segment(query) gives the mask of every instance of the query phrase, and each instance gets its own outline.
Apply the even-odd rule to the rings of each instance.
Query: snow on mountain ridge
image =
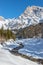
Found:
[[[15,19],[16,18],[10,19],[4,19],[1,15],[0,20],[1,18],[0,23],[0,28],[1,28],[3,24],[3,28],[6,29],[8,28],[13,29],[18,29],[23,28],[30,25],[35,25],[39,23],[42,23],[43,21],[43,7],[35,6],[30,6],[32,7],[28,6],[24,12],[24,13],[19,16],[19,17]]]

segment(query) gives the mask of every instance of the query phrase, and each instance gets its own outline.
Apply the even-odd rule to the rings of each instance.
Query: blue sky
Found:
[[[0,16],[2,16],[6,18],[11,18],[15,17],[16,18],[23,13],[27,6],[31,6],[35,5],[38,6],[42,6],[43,8],[43,0],[0,0]]]

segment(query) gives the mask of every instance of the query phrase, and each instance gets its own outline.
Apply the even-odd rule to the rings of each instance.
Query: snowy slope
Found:
[[[8,29],[6,28],[13,29],[18,29],[26,27],[30,25],[35,25],[39,23],[43,23],[43,7],[35,6],[30,6],[32,7],[28,6],[24,12],[24,13],[19,16],[18,18],[6,19],[4,17],[0,16],[0,28],[3,26],[4,29]]]
[[[4,49],[8,50],[12,50],[14,48],[18,47],[20,45],[18,44],[12,39],[9,40],[4,42],[2,45],[0,43],[0,47],[2,47]]]
[[[34,58],[39,59],[43,59],[43,39],[39,38],[29,38],[31,39],[27,39],[21,40],[21,41],[24,46],[22,49],[18,50],[18,52],[27,56],[32,56]]]
[[[10,54],[10,52],[1,48],[0,49],[0,65],[40,65],[36,63],[29,60],[23,58],[19,56],[17,56]]]
[[[1,48],[3,46],[3,49],[11,50],[19,46],[20,42],[21,43],[25,46],[24,47],[18,50],[18,54],[19,53],[23,54],[27,56],[32,56],[34,58],[39,59],[43,59],[43,39],[41,38],[31,38],[27,39],[23,39],[14,41],[15,40],[10,40],[4,43],[4,45],[1,46],[0,44]]]
[[[0,43],[0,65],[40,65],[36,63],[27,59],[23,58],[19,56],[16,56],[10,53],[9,50],[13,50],[11,49],[18,47],[21,42],[24,46],[24,47],[18,50],[18,52],[27,56],[32,56],[34,58],[39,59],[43,59],[43,39],[41,38],[31,38],[27,39],[23,39],[14,41],[15,40],[11,39],[5,42],[5,44],[4,42],[2,46]],[[8,61],[8,59],[9,59],[9,60]]]
[[[42,38],[29,38],[29,39],[21,39],[21,40],[16,40],[16,41],[13,41],[13,40],[11,41],[10,40],[6,42],[9,43],[10,42],[10,44],[6,44],[9,45],[7,47],[10,50],[12,50],[13,48],[15,48],[19,46],[19,43],[22,43],[24,45],[24,47],[18,50],[18,52],[27,56],[32,56],[33,58],[37,58],[37,59],[43,59],[43,39]],[[13,46],[13,45],[15,45]],[[13,44],[12,44],[13,43]],[[6,46],[5,47],[6,47]]]

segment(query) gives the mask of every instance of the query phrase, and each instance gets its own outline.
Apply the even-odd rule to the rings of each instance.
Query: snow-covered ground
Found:
[[[13,50],[11,49],[18,47],[21,42],[24,46],[24,47],[18,50],[18,52],[25,55],[35,57],[33,58],[38,58],[39,60],[39,58],[43,59],[43,39],[41,38],[31,38],[27,39],[17,40],[15,41],[11,39],[7,41],[6,41],[1,45],[0,43],[0,65],[38,65],[38,63],[32,61],[21,57],[20,56],[16,56],[10,53],[9,50]]]
[[[24,46],[22,49],[18,50],[18,52],[27,56],[32,56],[34,58],[39,59],[43,59],[43,39],[41,38],[32,38],[28,39],[18,40],[18,42],[22,42],[22,43]]]
[[[23,54],[27,56],[31,56],[38,59],[43,59],[43,39],[41,38],[30,38],[28,39],[23,39],[14,41],[13,39],[7,40],[9,41],[4,42],[3,47],[3,49],[9,50],[13,50],[11,49],[18,47],[21,42],[24,46],[24,47],[18,50],[18,54],[19,53]]]
[[[43,59],[43,39],[41,38],[31,38],[27,39],[23,39],[14,41],[13,39],[7,40],[9,41],[4,42],[3,47],[4,49],[8,50],[12,50],[14,48],[18,47],[21,42],[24,46],[24,47],[18,50],[18,54],[19,53],[23,54],[27,56],[32,56],[33,58],[42,59]]]
[[[4,42],[2,46],[3,46],[4,49],[8,50],[12,50],[14,48],[18,47],[20,45],[16,43],[17,42],[12,39],[9,40]]]
[[[23,57],[13,55],[7,50],[0,48],[0,65],[38,65],[38,64],[32,61],[22,58]]]

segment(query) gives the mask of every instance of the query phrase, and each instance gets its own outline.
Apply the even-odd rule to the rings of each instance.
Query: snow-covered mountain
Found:
[[[16,18],[8,19],[3,18],[5,17],[0,16],[0,28],[3,26],[4,29],[8,29],[6,28],[13,29],[18,29],[26,27],[31,25],[35,25],[39,23],[43,23],[43,7],[35,6],[30,6],[32,7],[28,6],[24,12],[24,13],[19,16],[19,17],[15,19]]]

